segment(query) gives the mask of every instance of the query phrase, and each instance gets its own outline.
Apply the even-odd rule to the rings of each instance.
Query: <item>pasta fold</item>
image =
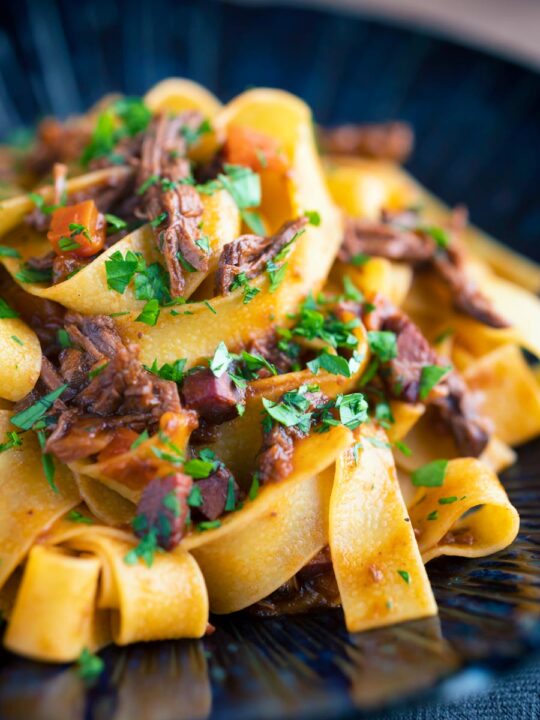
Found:
[[[41,348],[36,334],[20,318],[2,318],[0,322],[0,398],[12,401],[18,401],[31,391],[39,377],[41,366]]]
[[[453,555],[467,557],[478,557],[488,555],[503,549],[513,542],[519,530],[519,516],[495,474],[480,460],[469,458],[461,458],[448,461],[443,486],[419,488],[410,506],[410,517],[418,536],[418,544],[425,563],[441,555]]]
[[[344,451],[337,460],[330,506],[330,523],[329,540],[332,559],[348,630],[354,632],[437,614],[437,608],[400,489],[391,451],[384,432],[366,424],[356,432],[357,445]]]

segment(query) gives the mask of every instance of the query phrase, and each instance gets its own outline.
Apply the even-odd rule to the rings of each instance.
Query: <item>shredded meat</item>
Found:
[[[187,498],[192,486],[192,478],[184,474],[178,472],[162,478],[156,478],[150,481],[143,491],[137,507],[137,516],[134,525],[135,533],[143,539],[151,530],[155,532],[158,545],[168,551],[174,549],[180,542],[185,532],[188,512]]]
[[[286,427],[280,424],[275,423],[268,431],[264,432],[262,446],[258,456],[257,467],[260,483],[277,482],[289,476],[293,469],[294,441],[305,437],[306,433],[296,426]],[[327,403],[327,397],[320,391],[306,392],[304,397],[308,400],[310,404],[305,412],[311,412]]]
[[[282,374],[290,372],[294,364],[294,359],[280,349],[278,345],[279,337],[273,331],[270,335],[258,338],[252,342],[248,348],[249,353],[258,355],[263,358],[276,367],[278,373]],[[265,368],[261,368],[258,374],[259,378],[268,377],[272,374]]]
[[[183,127],[197,127],[202,119],[199,113],[187,112],[173,117],[163,114],[156,116],[145,134],[142,144],[140,162],[137,173],[137,186],[141,187],[153,178],[160,179],[148,186],[142,197],[142,208],[137,212],[141,217],[156,224],[157,245],[164,257],[170,279],[172,296],[180,296],[185,284],[182,260],[197,270],[208,269],[208,255],[196,243],[201,237],[199,226],[203,208],[199,194],[193,186],[180,183],[190,176],[190,165],[186,156],[186,142],[181,131]]]
[[[268,237],[262,237],[255,235],[243,235],[223,247],[216,274],[216,293],[222,295],[229,293],[234,280],[239,274],[244,273],[247,279],[254,278],[265,270],[267,263],[271,260],[304,229],[308,221],[304,216],[293,221],[289,221],[282,226],[275,235]]]
[[[330,154],[358,155],[364,157],[390,160],[400,163],[404,162],[412,152],[414,141],[414,134],[411,126],[402,122],[393,121],[374,124],[349,124],[319,131],[319,139],[323,151]]]
[[[321,608],[336,607],[340,606],[340,598],[331,560],[329,548],[325,547],[305,566],[294,576],[267,597],[247,609],[251,614],[261,617],[269,617],[287,614],[297,614]]]
[[[210,369],[204,368],[189,374],[185,377],[182,388],[182,393],[185,404],[188,408],[195,410],[204,421],[211,424],[220,424],[237,416],[237,405],[243,401],[245,392],[235,385],[227,373],[223,373],[220,377],[216,377]]]
[[[30,405],[43,395],[66,383],[68,387],[49,412],[57,421],[49,428],[51,432],[45,448],[65,462],[97,454],[112,440],[116,429],[123,427],[139,432],[145,429],[151,431],[156,428],[163,413],[168,412],[178,413],[181,409],[177,386],[174,382],[163,380],[146,370],[137,358],[137,348],[123,343],[111,319],[106,316],[91,317],[70,313],[65,316],[64,325],[72,345],[60,352],[57,368],[44,356],[38,386],[17,405],[16,412]]]
[[[440,247],[425,229],[421,227],[416,213],[411,211],[394,214],[383,211],[379,222],[360,219],[347,219],[343,241],[339,253],[339,258],[344,262],[351,262],[355,256],[362,254],[418,264],[426,264],[433,269],[449,288],[453,304],[456,309],[491,327],[500,328],[507,327],[509,323],[494,310],[490,300],[482,294],[475,281],[467,275],[463,253],[455,239],[450,247]],[[466,212],[461,208],[456,208],[451,219],[451,229],[459,233],[466,223]]]
[[[214,520],[220,517],[225,512],[229,483],[232,480],[235,495],[235,501],[241,499],[241,491],[229,470],[221,465],[217,470],[208,477],[197,481],[196,485],[199,489],[202,497],[202,505],[192,510],[194,517],[206,520]]]
[[[81,123],[74,120],[62,123],[54,118],[44,118],[37,128],[36,143],[26,159],[26,166],[29,171],[38,177],[46,175],[52,168],[55,163],[68,162],[78,159],[90,138],[90,129],[85,127]]]
[[[418,402],[422,368],[427,365],[448,366],[447,362],[440,358],[410,318],[378,295],[373,302],[375,309],[369,313],[366,322],[369,329],[378,329],[396,333],[397,357],[385,363],[381,374],[386,388],[391,397],[395,397],[410,403]],[[426,399],[429,404],[438,409],[441,416],[451,429],[461,454],[467,456],[479,456],[485,448],[490,438],[484,420],[478,416],[471,396],[462,378],[456,371],[452,369],[437,385]]]

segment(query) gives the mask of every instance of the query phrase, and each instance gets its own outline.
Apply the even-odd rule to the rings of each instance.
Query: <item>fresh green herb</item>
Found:
[[[98,677],[102,674],[105,668],[105,663],[100,657],[92,653],[86,648],[84,648],[79,657],[77,663],[79,676],[87,683],[91,683],[96,681]]]
[[[365,265],[372,257],[363,253],[358,253],[351,257],[349,263],[357,267]]]
[[[411,582],[410,574],[407,571],[403,570],[397,570],[398,575],[403,579],[405,583],[409,585]]]
[[[138,195],[142,195],[151,187],[156,184],[160,181],[159,175],[154,174],[150,176],[137,188],[136,193]]]
[[[187,360],[188,359],[182,358],[183,359],[178,359],[172,363],[166,363],[159,367],[156,358],[151,366],[145,366],[146,369],[152,373],[166,380],[170,380],[176,383],[182,382],[184,375],[184,370]]]
[[[253,501],[257,497],[260,487],[259,475],[257,472],[253,475],[251,484],[248,492],[248,496],[249,500]]]
[[[33,192],[28,193],[28,197],[35,205],[41,212],[48,215],[53,213],[61,205],[47,205],[45,200],[40,194]]]
[[[209,237],[205,235],[201,235],[196,241],[195,239],[195,244],[206,254],[210,254],[211,250]]]
[[[55,470],[54,460],[51,454],[44,452],[44,450],[46,443],[46,436],[43,430],[39,430],[37,433],[38,440],[42,451],[42,465],[46,480],[54,493],[59,493],[58,488],[54,482]]]
[[[221,521],[217,519],[216,520],[206,521],[199,522],[196,526],[197,531],[202,532],[209,530],[216,529],[221,526]]]
[[[395,441],[394,445],[401,453],[407,457],[410,457],[413,453],[412,449],[402,441]]]
[[[159,303],[157,299],[152,299],[147,302],[144,306],[141,313],[136,317],[136,321],[142,322],[150,326],[155,326],[158,320],[160,313]]]
[[[116,144],[124,137],[131,137],[146,129],[152,116],[151,112],[140,98],[126,97],[117,100],[99,115],[89,143],[84,150],[81,157],[81,165],[86,166],[94,159],[107,156],[116,163],[124,162],[124,157],[113,153]]]
[[[208,300],[205,300],[203,301],[207,308],[215,315],[219,314],[218,313],[210,303]]]
[[[84,515],[76,510],[72,510],[66,515],[66,519],[72,522],[83,524],[93,524],[94,520],[89,517]]]
[[[109,363],[110,362],[106,362],[89,371],[88,375],[90,379],[93,379],[101,374],[107,367]]]
[[[447,248],[450,244],[450,239],[448,233],[443,229],[439,227],[431,226],[420,227],[421,232],[430,236],[434,240],[438,247],[443,248]]]
[[[367,368],[363,374],[361,378],[359,383],[361,387],[367,385],[375,376],[379,368],[379,361],[375,358],[370,361],[370,362]]]
[[[413,485],[417,487],[438,487],[443,485],[448,462],[448,460],[440,459],[431,462],[419,468],[412,473],[411,478]]]
[[[344,358],[338,355],[333,355],[325,351],[324,351],[312,361],[307,362],[307,366],[311,371],[312,373],[317,374],[321,368],[332,374],[347,377],[351,377],[351,372],[348,361]]]
[[[427,519],[428,521],[432,521],[437,520],[439,516],[437,510],[434,510],[427,515]]]
[[[367,439],[370,444],[377,448],[383,449],[387,449],[391,447],[391,444],[376,437],[368,437]]]
[[[68,226],[71,233],[71,238],[72,238],[80,234],[82,234],[87,240],[91,241],[92,239],[88,229],[86,226],[78,223],[70,223]]]
[[[437,385],[440,380],[452,370],[452,366],[442,367],[435,365],[426,365],[422,367],[419,388],[419,398],[424,401],[429,395],[432,389]]]
[[[339,411],[340,420],[343,425],[351,430],[353,430],[368,419],[368,404],[364,397],[361,393],[352,393],[347,395],[338,395],[335,404]]]
[[[203,499],[202,494],[200,489],[197,485],[193,485],[188,496],[187,500],[187,504],[191,507],[201,507],[203,503]]]
[[[236,409],[239,417],[243,416],[245,412],[246,407],[245,404],[241,403],[237,403],[236,405]]]
[[[41,398],[34,404],[13,416],[11,419],[12,424],[23,430],[29,430],[36,422],[42,418],[55,402],[67,388],[68,384],[63,384],[53,391],[47,394]]]
[[[226,501],[224,509],[227,512],[231,512],[235,510],[236,504],[236,495],[234,479],[232,476],[229,476],[228,481],[227,488]]]
[[[156,228],[160,225],[166,220],[168,216],[168,212],[161,212],[157,217],[150,221],[150,223],[151,227]]]
[[[52,270],[39,270],[33,269],[26,265],[21,265],[19,271],[15,274],[15,278],[24,283],[37,283],[50,282],[52,279]]]
[[[365,298],[363,294],[356,286],[349,276],[345,275],[343,278],[343,283],[344,289],[345,299],[353,301],[359,303],[363,303]]]
[[[309,223],[314,226],[320,226],[321,222],[321,217],[318,211],[311,210],[313,211],[304,211],[304,216],[307,217]]]
[[[240,272],[234,279],[230,286],[229,290],[233,291],[239,288],[243,288],[243,304],[247,304],[260,292],[260,288],[253,287],[250,285],[249,280],[245,272]]]
[[[229,368],[232,363],[233,359],[224,342],[222,341],[218,346],[212,358],[209,363],[210,370],[211,370],[215,377],[221,377]]]
[[[434,343],[434,344],[438,344],[442,343],[445,339],[451,336],[456,332],[453,328],[448,328],[443,331],[435,338]]]
[[[352,349],[356,348],[358,344],[358,339],[351,331],[360,325],[360,321],[356,318],[345,323],[337,319],[331,315],[325,317],[321,312],[313,309],[311,305],[314,304],[313,298],[310,295],[302,307],[300,313],[297,317],[298,321],[291,331],[293,335],[305,337],[310,340],[320,338],[332,347],[336,348],[341,347]]]
[[[61,237],[58,243],[59,248],[64,252],[75,250],[80,248],[80,244],[69,237]]]
[[[15,447],[19,447],[22,446],[22,439],[19,434],[15,431],[6,431],[6,441],[0,444],[0,453],[4,452]]]
[[[123,294],[137,271],[141,266],[141,260],[131,251],[127,251],[125,259],[120,251],[115,251],[105,263],[107,279],[107,286],[118,293]]]
[[[218,179],[225,190],[227,190],[237,205],[241,209],[245,209],[259,206],[261,202],[261,189],[260,176],[249,168],[239,165],[225,164],[224,167],[225,174],[218,174]]]
[[[361,442],[357,442],[352,446],[353,457],[356,465],[358,464],[359,456],[359,450],[363,449],[362,443]]]
[[[105,213],[104,216],[109,226],[109,230],[116,232],[127,228],[127,223],[123,220],[115,215],[109,213]]]
[[[19,339],[16,335],[12,335],[11,338],[11,339],[19,345],[22,346],[24,346],[24,342]]]
[[[441,505],[451,504],[457,501],[458,500],[457,496],[450,496],[448,497],[443,497],[438,500],[438,503]]]
[[[268,261],[266,266],[268,275],[270,282],[269,292],[273,293],[279,288],[283,281],[285,277],[286,271],[289,263],[283,263],[282,265],[278,265],[271,260]]]
[[[5,257],[20,258],[21,256],[20,252],[14,248],[2,245],[0,245],[0,257]]]
[[[388,331],[370,331],[367,333],[368,337],[368,341],[371,351],[378,357],[381,362],[387,362],[392,359],[397,357],[397,343],[395,333]]]
[[[72,347],[72,344],[69,335],[65,329],[61,328],[57,330],[57,339],[60,346],[64,349]]]
[[[133,565],[137,563],[140,557],[149,568],[153,565],[155,553],[161,550],[158,545],[157,538],[157,528],[151,528],[146,535],[141,538],[137,546],[131,549],[124,557],[124,562],[129,565]],[[137,517],[135,517],[134,524],[137,519]]]
[[[197,142],[204,135],[212,132],[212,127],[208,119],[203,119],[197,128],[191,128],[185,125],[181,128],[181,132],[188,146],[193,144]]]
[[[375,417],[380,423],[384,427],[388,427],[395,422],[392,412],[391,407],[387,400],[381,400],[376,404],[375,409]]]
[[[130,450],[135,450],[147,440],[149,439],[149,434],[147,430],[144,430],[139,436],[132,444],[130,448]]]
[[[0,319],[4,319],[15,318],[19,317],[19,314],[13,309],[12,309],[4,299],[0,298]]]
[[[241,217],[244,222],[251,230],[251,231],[260,236],[265,236],[265,228],[261,218],[259,214],[252,210],[241,210],[240,213]]]
[[[167,272],[159,262],[154,262],[147,266],[143,266],[143,261],[139,261],[139,265],[136,272],[134,280],[134,287],[135,297],[140,300],[149,300],[156,299],[160,305],[167,303],[171,300],[170,291],[170,278]]]
[[[246,351],[242,351],[241,355],[235,355],[234,358],[241,361],[244,367],[242,371],[243,377],[249,380],[257,378],[258,372],[262,369],[266,369],[273,375],[277,375],[278,372],[275,366],[260,355],[253,353],[249,353]]]
[[[308,432],[311,424],[312,413],[308,411],[310,404],[310,400],[304,396],[309,390],[309,385],[303,385],[297,390],[293,390],[284,394],[282,400],[277,403],[266,398],[262,399],[263,406],[268,415],[274,420],[287,427],[297,426],[302,432]]]
[[[217,464],[215,461],[211,461],[198,458],[193,458],[184,463],[184,472],[195,479],[201,479],[209,477],[215,470]]]

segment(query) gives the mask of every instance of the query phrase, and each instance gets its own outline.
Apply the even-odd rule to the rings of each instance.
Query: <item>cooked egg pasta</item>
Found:
[[[342,604],[348,631],[357,632],[437,614],[424,563],[442,554],[478,557],[507,547],[518,533],[519,519],[495,473],[515,462],[514,446],[540,435],[540,397],[536,371],[527,366],[521,347],[540,355],[540,303],[532,293],[540,289],[540,269],[453,216],[398,166],[385,161],[318,157],[310,109],[298,98],[276,89],[248,90],[224,106],[204,87],[171,77],[151,89],[143,99],[110,95],[85,115],[62,124],[42,131],[21,172],[13,168],[14,183],[35,192],[6,199],[0,209],[0,261],[18,287],[6,276],[0,332],[0,607],[7,621],[4,643],[9,650],[40,661],[67,662],[107,645],[204,636],[210,611],[219,615],[244,610],[266,614]],[[370,223],[369,253],[349,251],[351,222]],[[417,255],[378,252],[382,242],[402,235]],[[439,474],[423,482],[434,460]],[[24,314],[19,295],[30,299]]]

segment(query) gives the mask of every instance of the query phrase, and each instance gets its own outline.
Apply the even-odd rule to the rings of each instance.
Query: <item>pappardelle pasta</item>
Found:
[[[106,644],[199,637],[213,631],[208,615],[246,610],[257,617],[342,606],[348,631],[357,632],[437,613],[425,563],[441,555],[482,556],[509,546],[518,532],[519,518],[496,474],[515,461],[514,447],[540,434],[540,384],[523,350],[540,357],[540,269],[468,225],[465,209],[447,210],[398,165],[412,145],[412,132],[402,125],[354,126],[315,132],[308,106],[281,90],[251,89],[224,106],[204,88],[185,80],[169,79],[141,98],[107,97],[83,117],[42,121],[33,144],[23,155],[12,152],[10,188],[0,207],[0,488],[0,605],[5,621],[4,646],[15,653],[53,663],[87,659]]]

